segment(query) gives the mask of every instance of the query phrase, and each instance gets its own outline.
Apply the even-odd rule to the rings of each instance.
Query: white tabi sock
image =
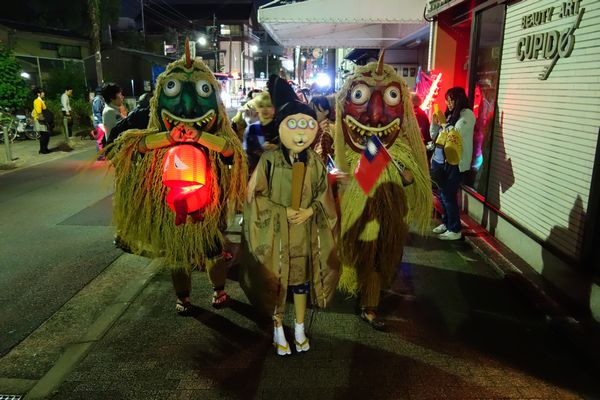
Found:
[[[274,341],[275,343],[285,347],[287,345],[287,341],[285,337],[285,332],[284,334],[283,326],[278,326],[280,327],[274,327]]]
[[[295,338],[296,342],[300,343],[304,343],[306,341],[306,337],[304,327],[304,323],[299,324],[295,322]]]

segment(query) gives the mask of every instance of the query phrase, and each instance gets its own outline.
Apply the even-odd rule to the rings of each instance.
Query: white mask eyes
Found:
[[[293,129],[295,129],[297,125],[297,121],[293,119],[289,119],[291,120],[288,120],[287,124],[288,128]]]
[[[181,83],[179,80],[173,79],[169,79],[165,84],[163,90],[163,91],[167,96],[172,97],[178,95],[181,90]]]
[[[199,80],[201,81],[196,82],[196,90],[198,94],[202,97],[208,97],[212,94],[213,90],[212,87],[209,82],[208,82],[204,80]]]
[[[361,105],[366,103],[369,99],[371,95],[370,88],[365,84],[358,84],[352,89],[351,96],[351,100],[354,104]]]
[[[298,127],[301,129],[305,129],[307,126],[307,121],[304,119],[300,119],[298,122]]]
[[[311,118],[308,122],[308,126],[310,129],[314,129],[316,126],[316,121],[312,119]]]
[[[391,106],[395,106],[399,104],[401,99],[401,94],[400,89],[394,86],[390,86],[385,90],[384,95],[384,100],[387,105]]]

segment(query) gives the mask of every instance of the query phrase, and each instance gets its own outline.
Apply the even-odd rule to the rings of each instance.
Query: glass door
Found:
[[[472,167],[464,183],[470,187],[482,197],[486,197],[487,185],[487,178],[496,106],[498,83],[500,68],[502,43],[505,17],[505,5],[499,4],[482,10],[475,13],[475,24],[473,32],[473,46],[471,50],[471,57],[469,95],[473,105],[473,109],[476,119],[474,134]]]

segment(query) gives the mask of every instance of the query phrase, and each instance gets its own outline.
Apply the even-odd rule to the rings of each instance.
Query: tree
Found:
[[[58,68],[51,71],[44,87],[47,98],[57,98],[64,92],[67,87],[71,87],[74,93],[74,97],[81,99],[87,99],[87,91],[83,67],[80,63],[70,62],[65,62],[65,68]]]
[[[6,49],[3,45],[0,44],[0,107],[17,108],[25,108],[30,95],[30,92],[25,81],[21,76],[22,68],[21,66],[10,50]]]
[[[88,9],[90,20],[91,27],[90,38],[92,46],[92,52],[95,54],[97,82],[98,86],[100,86],[103,80],[103,75],[102,68],[100,50],[101,52],[100,34],[99,9],[99,0],[88,0]]]

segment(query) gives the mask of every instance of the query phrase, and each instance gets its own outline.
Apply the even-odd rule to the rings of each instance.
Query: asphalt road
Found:
[[[68,300],[101,272],[122,253],[112,245],[111,210],[112,177],[103,162],[94,162],[94,150],[90,149],[42,164],[0,175],[0,355],[4,355],[36,329]]]

